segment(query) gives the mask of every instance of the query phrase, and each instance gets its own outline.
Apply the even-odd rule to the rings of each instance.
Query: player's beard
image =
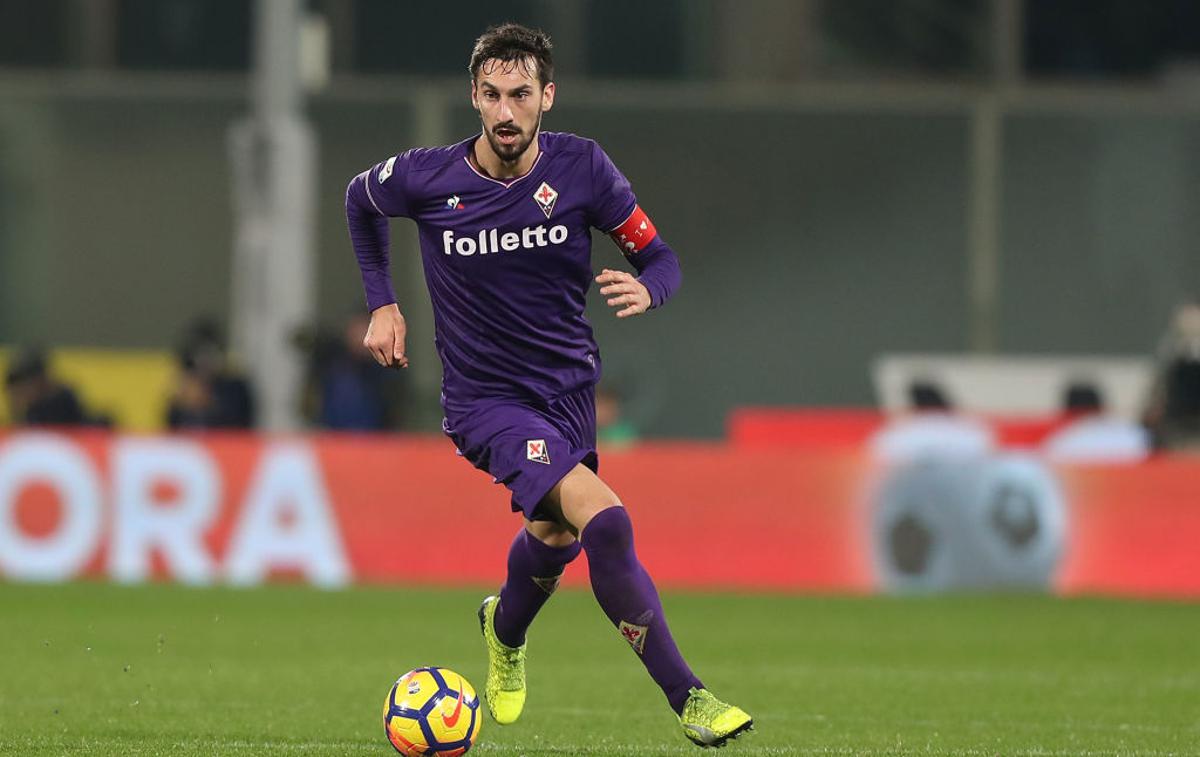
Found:
[[[492,150],[503,163],[516,163],[530,146],[540,130],[541,114],[539,110],[537,121],[529,132],[522,131],[514,124],[510,122],[499,124],[491,129],[485,129],[485,135]],[[518,130],[516,138],[512,144],[505,144],[500,141],[496,131],[502,128]]]

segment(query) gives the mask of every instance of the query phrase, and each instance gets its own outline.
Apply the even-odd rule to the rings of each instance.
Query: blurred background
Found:
[[[236,145],[238,128],[266,120],[260,79],[278,58],[271,87],[311,143],[298,160],[311,180],[299,214],[303,246],[271,265],[304,271],[289,328],[309,333],[273,360],[302,361],[335,347],[363,299],[343,220],[342,197],[348,177],[411,145],[455,142],[477,129],[464,66],[473,40],[486,25],[506,18],[541,26],[555,39],[560,99],[544,127],[593,136],[610,152],[683,260],[688,285],[673,306],[630,327],[593,312],[608,371],[644,434],[719,438],[731,409],[746,405],[887,406],[874,366],[889,353],[1151,357],[1177,306],[1197,296],[1200,280],[1200,5],[1182,0],[838,0],[658,0],[458,2],[452,15],[438,5],[369,0],[309,0],[280,15],[296,39],[272,46],[252,0],[0,0],[0,343],[42,346],[88,401],[87,411],[127,428],[162,428],[177,356],[205,319],[260,394],[272,393],[239,331],[239,302],[262,300],[266,286],[238,265],[237,245],[256,215],[239,189],[263,174]],[[398,293],[412,320],[414,368],[371,419],[389,428],[436,431],[438,372],[412,226],[396,222],[394,256]],[[318,387],[269,419],[285,428],[321,423]],[[1022,410],[1054,408],[1064,387],[1039,385]],[[1132,412],[1145,401],[1145,381],[1119,390],[1122,407]],[[611,245],[597,239],[596,266],[620,262]]]
[[[605,359],[601,435],[614,447],[661,439],[695,439],[735,449],[872,455],[883,460],[908,459],[915,449],[1020,450],[1063,461],[1135,462],[1196,447],[1200,420],[1200,4],[1186,0],[462,0],[453,5],[369,0],[0,0],[0,356],[6,381],[0,420],[12,426],[95,425],[120,432],[177,429],[345,430],[438,433],[440,375],[412,225],[393,223],[393,278],[410,326],[411,369],[399,375],[376,369],[359,344],[366,323],[359,277],[345,229],[342,195],[351,176],[411,146],[455,142],[477,131],[465,65],[473,40],[489,24],[511,19],[545,28],[556,43],[558,101],[543,127],[593,137],[606,148],[682,259],[686,284],[671,305],[647,318],[619,323],[593,301],[591,315]],[[614,247],[597,236],[595,267],[621,262]],[[1019,542],[1024,529],[1020,507],[1000,519]],[[1196,500],[1196,491],[1172,478],[1170,502]],[[910,547],[925,537],[900,515]]]

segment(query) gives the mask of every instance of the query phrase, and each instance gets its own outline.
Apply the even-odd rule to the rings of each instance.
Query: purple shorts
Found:
[[[511,505],[513,511],[521,511],[530,520],[545,520],[549,518],[538,510],[539,503],[554,486],[580,462],[597,472],[595,405],[594,387],[589,386],[576,392],[551,400],[484,399],[466,403],[446,403],[443,430],[452,440],[461,454],[477,468],[491,474],[495,482],[506,486],[512,492]]]

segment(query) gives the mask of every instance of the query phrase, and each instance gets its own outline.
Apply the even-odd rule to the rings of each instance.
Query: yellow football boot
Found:
[[[753,727],[753,721],[750,715],[739,708],[719,700],[706,689],[689,689],[690,695],[679,718],[686,737],[696,744],[703,747],[720,747],[730,740]]]
[[[488,596],[483,602],[478,613],[480,624],[488,655],[488,669],[485,688],[485,697],[489,713],[497,724],[506,725],[515,722],[522,712],[526,697],[525,663],[526,645],[514,648],[503,644],[496,635],[494,623],[495,613],[499,603],[499,596]]]

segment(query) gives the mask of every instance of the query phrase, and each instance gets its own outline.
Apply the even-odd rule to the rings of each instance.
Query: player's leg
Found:
[[[594,472],[579,464],[551,490],[543,504],[546,511],[557,515],[579,535],[583,550],[588,556],[590,578],[595,597],[610,620],[638,655],[680,719],[687,737],[701,745],[719,745],[752,726],[752,718],[740,709],[721,702],[707,692],[684,660],[672,636],[655,586],[636,555],[630,518],[614,492]]]
[[[570,530],[560,524],[548,521],[526,521],[511,544],[508,555],[506,580],[499,593],[494,622],[496,635],[506,646],[517,647],[525,643],[525,634],[537,613],[557,588],[565,566],[577,557],[581,549],[580,544]]]
[[[564,521],[581,534],[580,540],[588,559],[591,584],[596,599],[610,620],[638,655],[677,713],[681,712],[690,688],[704,688],[680,654],[667,625],[656,588],[636,556],[631,521],[617,496],[599,477],[583,466],[577,466],[548,495],[548,510],[561,513]]]
[[[497,596],[486,597],[477,613],[488,656],[488,673],[484,691],[489,713],[498,724],[514,723],[521,715],[526,698],[525,658],[526,654],[525,631],[554,590],[565,566],[579,554],[581,548],[572,532],[537,509],[546,492],[582,459],[594,459],[594,452],[574,446],[537,409],[521,403],[499,402],[475,404],[461,412],[447,413],[446,429],[465,458],[511,490],[512,510],[524,513],[525,523],[510,546],[505,583]]]
[[[526,521],[510,547],[507,564],[507,576],[499,595],[485,598],[479,610],[480,625],[488,651],[488,670],[485,692],[489,713],[499,725],[514,723],[522,713],[526,697],[525,666],[525,633],[537,613],[556,589],[563,570],[580,553],[580,545],[569,529],[551,521]]]

